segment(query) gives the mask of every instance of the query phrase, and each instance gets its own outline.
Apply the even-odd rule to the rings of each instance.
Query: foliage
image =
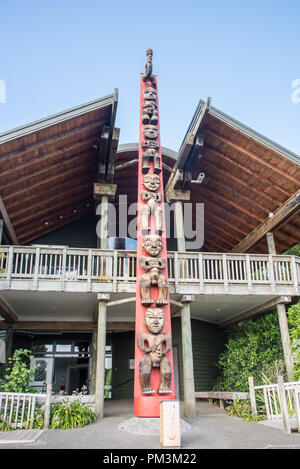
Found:
[[[262,379],[262,373],[268,376],[275,376],[278,363],[282,369],[283,357],[282,345],[276,310],[254,319],[233,325],[227,331],[227,341],[224,352],[219,356],[218,366],[220,374],[215,385],[215,390],[239,392],[248,392],[248,377],[253,375],[255,383],[261,383]]]
[[[285,252],[284,254],[291,255],[299,256],[300,258],[300,243],[296,244],[290,248],[286,251]]]
[[[300,380],[300,301],[299,303],[291,306],[288,310],[288,318],[289,326],[291,341],[291,347],[293,355],[294,361],[294,376],[295,380]]]
[[[12,428],[9,424],[7,420],[2,420],[4,419],[0,418],[0,431],[11,431],[12,429]]]
[[[34,392],[34,390],[28,385],[33,376],[33,371],[29,367],[30,359],[34,357],[29,350],[25,349],[18,349],[14,352],[13,356],[8,359],[9,366],[6,370],[6,374],[4,375],[4,379],[0,384],[0,390],[4,392]]]
[[[50,428],[55,429],[59,428],[64,429],[74,428],[79,427],[90,424],[96,419],[94,412],[84,403],[77,399],[72,401],[65,399],[60,403],[52,406],[51,413],[51,419]]]

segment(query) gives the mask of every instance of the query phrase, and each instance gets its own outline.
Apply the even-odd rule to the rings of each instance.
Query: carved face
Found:
[[[146,101],[147,100],[156,101],[157,96],[156,91],[153,87],[148,87],[144,89],[143,96]]]
[[[143,130],[143,133],[146,138],[152,139],[156,139],[158,136],[158,127],[154,125],[146,125]]]
[[[163,328],[164,324],[164,314],[162,309],[158,308],[148,308],[145,313],[145,317],[144,321],[146,326],[151,333],[156,334],[160,333]]]
[[[160,186],[160,177],[156,174],[148,174],[144,176],[143,183],[144,187],[148,190],[152,192],[154,192],[158,190]]]
[[[161,252],[163,246],[162,243],[161,237],[158,235],[146,235],[144,238],[143,247],[144,249],[150,256],[155,257]]]

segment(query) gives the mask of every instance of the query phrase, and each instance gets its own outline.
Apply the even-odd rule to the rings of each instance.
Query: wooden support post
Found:
[[[6,331],[5,341],[6,353],[5,352],[6,358],[6,363],[8,363],[8,358],[10,358],[12,354],[13,340],[14,334],[12,326],[9,326]]]
[[[190,310],[190,302],[195,299],[190,295],[184,295],[181,299],[181,301],[184,305],[181,311],[182,346],[183,360],[184,395],[184,417],[192,418],[196,416],[196,401],[195,396],[194,375],[193,362],[192,339],[191,327]]]
[[[97,329],[94,329],[92,333],[92,352],[91,361],[90,382],[90,388],[89,393],[93,395],[95,394],[96,377],[97,357]]]
[[[97,295],[98,307],[98,321],[97,344],[97,359],[96,372],[95,407],[95,414],[98,419],[102,419],[104,414],[104,394],[105,372],[106,339],[106,321],[107,303],[110,298],[109,294],[100,293]]]
[[[289,420],[289,416],[286,397],[283,378],[282,376],[278,376],[278,381],[277,379],[278,385],[278,392],[280,404],[281,412],[283,420],[284,430],[289,433],[291,433],[291,428]]]
[[[256,418],[257,416],[257,412],[256,401],[254,385],[254,381],[253,377],[249,377],[248,380],[249,385],[249,389],[250,399],[251,403],[252,417]]]
[[[98,238],[97,243],[97,247],[101,249],[107,249],[108,227],[108,204],[109,198],[112,199],[114,198],[116,192],[117,186],[114,184],[94,183],[94,199],[99,202],[100,200],[100,220],[97,226],[97,232]],[[95,212],[99,217],[98,207]]]
[[[3,227],[3,221],[4,220],[0,219],[0,245],[2,245]]]
[[[290,341],[290,337],[287,318],[285,304],[279,304],[275,307],[277,308],[278,318],[280,327],[284,356],[285,364],[288,380],[290,382],[294,380],[294,374],[293,370],[294,366],[294,362],[291,350]]]
[[[294,375],[293,370],[294,366],[294,362],[291,350],[290,342],[290,338],[285,306],[284,304],[278,304],[276,305],[280,329],[283,349],[284,355],[285,364],[288,380],[289,381],[294,381]],[[276,250],[273,232],[268,232],[266,236],[267,236],[267,242],[268,246],[269,254],[274,255],[276,254]]]
[[[219,408],[222,410],[224,410],[224,399],[219,399]]]
[[[52,384],[47,384],[46,389],[45,411],[44,418],[44,429],[48,429],[49,428],[50,420],[51,402]]]
[[[175,222],[176,230],[177,246],[177,250],[180,251],[185,251],[185,239],[184,228],[183,209],[182,200],[177,200],[174,202],[175,208]]]

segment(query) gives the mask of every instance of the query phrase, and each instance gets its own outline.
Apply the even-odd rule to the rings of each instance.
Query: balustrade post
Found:
[[[257,416],[256,398],[255,394],[254,381],[253,377],[249,377],[248,380],[249,386],[249,390],[251,405],[252,413],[252,417],[256,418]]]
[[[283,378],[282,376],[278,376],[278,381],[277,379],[278,385],[278,392],[283,423],[284,429],[286,432],[291,433],[291,427],[289,421],[289,416],[287,404],[286,396]]]
[[[49,428],[50,420],[51,402],[52,384],[47,384],[46,389],[45,409],[44,418],[44,429],[48,429]]]

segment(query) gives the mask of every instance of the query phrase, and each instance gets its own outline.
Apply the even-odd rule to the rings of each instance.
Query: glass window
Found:
[[[53,351],[53,343],[33,343],[32,346],[32,350],[34,354],[41,354],[52,353]]]
[[[46,381],[47,373],[47,364],[46,360],[41,360],[43,359],[39,360],[36,360],[34,370],[34,381]]]
[[[56,352],[71,352],[72,350],[72,344],[71,342],[67,342],[61,343],[57,342],[56,345]]]

